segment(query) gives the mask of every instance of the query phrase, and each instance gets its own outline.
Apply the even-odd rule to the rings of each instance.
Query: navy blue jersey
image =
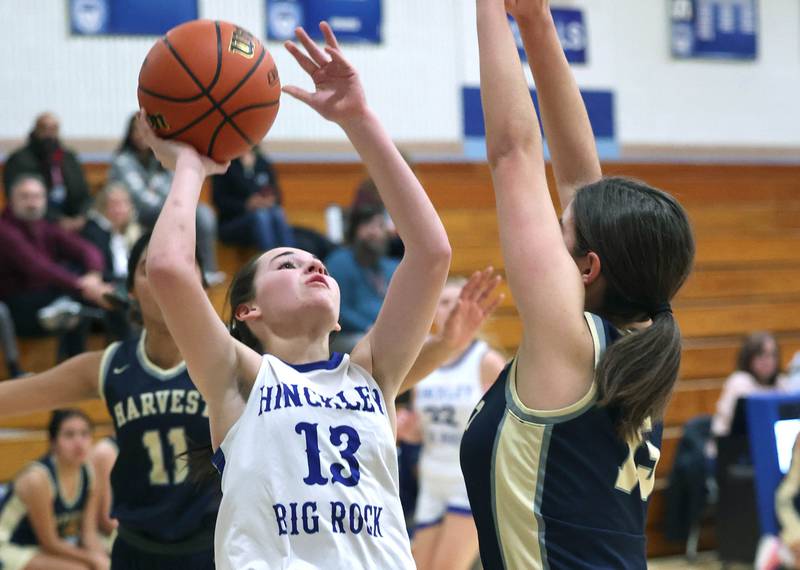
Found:
[[[57,533],[60,538],[75,544],[79,542],[80,538],[84,509],[88,500],[92,482],[87,464],[81,467],[77,491],[74,497],[66,497],[59,479],[57,466],[53,457],[48,455],[32,463],[25,469],[40,468],[46,470],[51,486],[53,497],[53,512],[57,527]],[[10,490],[0,503],[0,544],[9,543],[26,546],[36,546],[38,542],[27,514],[27,507],[16,493],[12,482]]]
[[[519,399],[516,389],[516,362],[514,358],[475,408],[461,444],[461,463],[479,536],[482,563],[485,568],[572,570],[587,569],[646,569],[645,532],[647,501],[653,487],[661,437],[660,428],[651,431],[648,420],[642,430],[643,436],[632,442],[624,442],[616,435],[613,410],[596,405],[597,391],[595,384],[579,402],[562,410],[538,411],[526,408]],[[597,316],[585,314],[594,341],[596,363],[608,343],[619,337],[619,332]]]
[[[145,331],[140,338],[113,344],[107,348],[102,361],[100,375],[100,390],[115,425],[119,453],[111,474],[113,502],[112,514],[124,529],[158,542],[169,543],[180,542],[213,528],[220,497],[219,485],[199,486],[190,479],[184,453],[191,448],[210,445],[210,432],[206,404],[192,382],[183,363],[169,370],[160,369],[148,359],[144,349]]]

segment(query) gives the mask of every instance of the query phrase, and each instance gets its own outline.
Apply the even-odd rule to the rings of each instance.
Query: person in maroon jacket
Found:
[[[103,257],[97,248],[76,234],[64,229],[57,223],[46,220],[47,194],[44,182],[37,174],[23,174],[12,181],[8,190],[10,202],[0,217],[0,299],[7,304],[19,336],[38,336],[46,333],[37,319],[37,311],[63,296],[70,296],[96,305],[107,306],[102,296],[112,291],[112,287],[102,281]],[[85,326],[64,333],[58,356],[70,356],[82,352],[85,344]]]

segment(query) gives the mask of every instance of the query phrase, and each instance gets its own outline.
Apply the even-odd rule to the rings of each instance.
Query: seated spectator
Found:
[[[150,149],[144,142],[134,113],[129,119],[124,139],[112,161],[109,173],[109,182],[121,182],[130,193],[137,215],[138,221],[145,229],[152,230],[161,209],[168,195],[172,179],[172,173],[162,167]],[[221,283],[226,276],[218,270],[216,255],[217,226],[216,213],[206,204],[202,203],[197,206],[196,220],[197,228],[197,246],[203,266],[206,272],[205,277],[210,286]]]
[[[348,247],[339,249],[330,254],[325,261],[328,271],[338,282],[341,292],[340,324],[343,330],[332,338],[331,351],[349,352],[373,324],[381,307],[391,278],[398,264],[397,260],[387,257],[388,231],[385,217],[383,211],[372,209],[355,211],[351,213],[347,236]]]
[[[294,247],[294,240],[291,228],[288,224],[281,203],[282,195],[275,170],[266,156],[255,147],[239,158],[233,160],[227,172],[212,178],[213,190],[213,200],[219,214],[219,237],[223,242],[235,245],[251,246],[263,251],[282,246]]]
[[[4,187],[9,193],[12,182],[24,174],[37,174],[44,182],[47,192],[47,219],[60,222],[63,228],[72,231],[79,231],[85,222],[85,214],[91,203],[89,188],[81,165],[73,152],[63,147],[59,137],[59,120],[53,113],[43,113],[37,117],[33,130],[30,132],[27,144],[10,155],[6,163],[3,176]]]
[[[38,311],[65,295],[71,295],[97,305],[106,306],[102,296],[112,291],[112,287],[102,281],[103,261],[102,254],[89,242],[56,224],[45,219],[46,193],[44,182],[36,174],[23,174],[12,182],[9,189],[10,200],[0,220],[0,298],[8,307],[19,336],[39,336],[47,333],[37,319]],[[63,334],[59,353],[60,357],[72,356],[84,351],[86,327],[80,326]]]
[[[716,412],[712,420],[711,433],[717,437],[729,435],[737,400],[752,394],[779,390],[784,391],[788,388],[787,379],[781,372],[779,347],[774,337],[766,332],[751,333],[744,341],[737,357],[737,370],[729,376],[724,385],[716,407]]]
[[[386,219],[386,226],[388,235],[387,256],[394,258],[401,259],[404,252],[404,246],[396,231],[394,224],[388,214],[378,193],[377,188],[374,182],[370,177],[361,182],[357,188],[349,211],[352,212],[369,209],[382,211]]]
[[[90,568],[94,570],[109,569],[110,560],[98,538],[96,514],[97,495],[87,460],[92,438],[92,426],[87,416],[79,410],[58,410],[53,413],[49,428],[50,451],[47,455],[29,464],[15,479],[10,490],[0,505],[0,521],[4,522],[0,534],[0,565],[5,570]]]
[[[19,363],[19,352],[14,324],[8,306],[4,303],[0,301],[0,344],[2,347],[9,378],[15,378],[24,374]]]
[[[93,244],[103,253],[105,260],[104,280],[111,283],[118,283],[124,285],[127,277],[128,258],[132,247],[142,233],[141,227],[136,220],[130,194],[124,185],[118,182],[110,183],[96,198],[94,208],[88,212],[88,220],[82,232],[82,236]]]

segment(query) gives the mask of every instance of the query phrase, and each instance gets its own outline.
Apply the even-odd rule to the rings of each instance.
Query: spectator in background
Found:
[[[24,374],[19,363],[19,352],[14,324],[8,306],[4,303],[0,301],[0,346],[2,346],[3,353],[9,378],[15,378]]]
[[[752,394],[773,391],[784,391],[788,389],[788,380],[780,371],[780,350],[774,336],[766,332],[756,332],[746,337],[740,349],[737,359],[737,370],[726,380],[716,406],[716,412],[713,418],[711,430],[714,436],[721,437],[729,435],[737,401]]]
[[[333,337],[330,350],[337,352],[349,352],[373,324],[383,303],[389,282],[398,264],[397,260],[390,258],[386,255],[389,237],[386,219],[383,211],[374,209],[352,211],[346,239],[349,247],[339,249],[330,254],[324,262],[330,274],[339,284],[341,292],[340,324],[343,330]]]
[[[386,225],[388,238],[387,253],[389,257],[400,259],[403,257],[404,249],[402,241],[397,234],[394,224],[386,211],[384,204],[381,200],[374,182],[371,178],[367,178],[358,185],[353,201],[350,207],[350,216],[354,212],[365,210],[377,210],[382,212],[386,219]],[[411,164],[405,154],[402,155],[411,166]]]
[[[135,213],[129,192],[125,186],[119,182],[112,182],[96,197],[93,209],[89,211],[88,220],[82,232],[83,237],[92,243],[103,253],[105,261],[104,281],[124,286],[127,276],[128,259],[133,245],[143,233],[141,227],[135,218]]]
[[[37,312],[64,295],[72,295],[98,305],[105,306],[103,295],[112,291],[112,287],[102,281],[103,261],[102,254],[90,243],[59,225],[45,219],[47,201],[44,181],[36,174],[24,174],[12,181],[9,188],[10,200],[0,219],[0,284],[0,299],[7,304],[19,336],[38,336],[46,333],[37,319]],[[62,357],[78,354],[84,350],[86,332],[85,327],[80,326],[64,333],[59,353]]]
[[[3,179],[5,190],[9,193],[12,182],[24,174],[36,174],[41,177],[47,190],[47,219],[58,222],[66,230],[79,231],[85,222],[85,214],[91,202],[89,190],[82,168],[75,154],[62,146],[59,136],[60,125],[58,119],[54,114],[47,112],[37,116],[33,129],[30,133],[27,144],[10,155],[5,166]]]
[[[213,200],[219,214],[219,237],[223,242],[235,245],[251,246],[263,251],[282,246],[291,247],[295,246],[292,230],[288,224],[281,204],[282,196],[275,169],[266,156],[255,147],[239,158],[234,160],[225,174],[212,176],[213,192]]]
[[[173,174],[162,167],[150,149],[144,142],[134,113],[129,120],[124,139],[112,161],[109,173],[109,182],[119,182],[126,187],[133,201],[139,223],[146,229],[151,230],[168,195]],[[202,264],[206,272],[205,277],[210,286],[221,283],[226,276],[219,272],[216,257],[217,221],[215,212],[206,204],[198,204],[196,219],[197,229],[197,246]]]
[[[97,536],[97,498],[96,489],[87,460],[92,438],[92,426],[84,411],[74,410],[56,410],[52,415],[48,430],[50,445],[49,453],[28,465],[14,481],[10,492],[0,503],[0,520],[4,521],[0,535],[0,567],[8,570],[55,569],[77,569],[108,570],[111,562]]]

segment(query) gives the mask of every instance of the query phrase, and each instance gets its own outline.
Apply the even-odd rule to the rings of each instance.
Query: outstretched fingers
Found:
[[[311,59],[315,62],[317,66],[323,66],[330,61],[329,60],[325,53],[310,37],[302,27],[296,28],[296,35],[308,53]]]
[[[317,64],[299,49],[296,44],[290,41],[286,41],[284,44],[285,47],[298,63],[304,71],[311,75],[320,67]]]

